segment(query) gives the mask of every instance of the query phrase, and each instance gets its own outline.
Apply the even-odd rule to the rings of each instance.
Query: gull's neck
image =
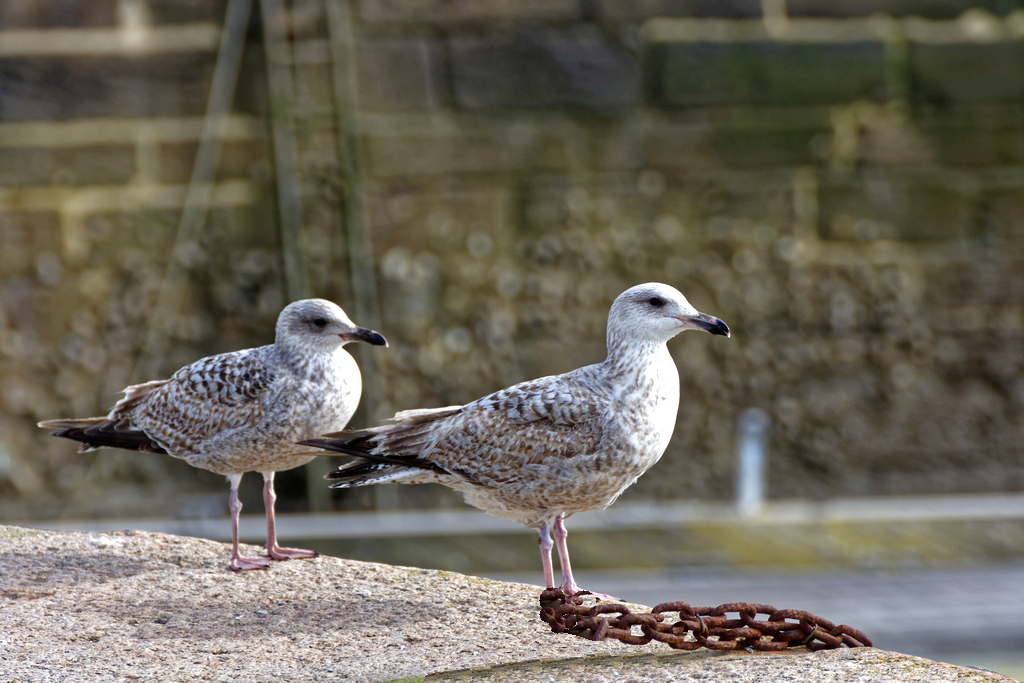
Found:
[[[626,338],[609,332],[608,339],[608,354],[605,364],[610,374],[621,376],[637,376],[646,374],[651,365],[672,361],[665,340],[638,337]]]
[[[278,343],[273,346],[278,363],[288,368],[297,375],[306,379],[314,379],[321,378],[328,374],[334,363],[334,355],[343,350],[340,345],[332,348],[326,348],[320,345],[295,343],[295,340],[287,340],[282,343]]]

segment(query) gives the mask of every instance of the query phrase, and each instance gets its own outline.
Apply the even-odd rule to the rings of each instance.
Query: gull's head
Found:
[[[696,329],[717,335],[730,336],[730,330],[722,320],[697,311],[678,290],[668,285],[657,283],[647,283],[632,287],[617,297],[611,308],[609,316],[609,342],[615,337],[627,341],[631,339],[645,339],[664,343],[685,329]]]
[[[276,343],[296,343],[333,348],[351,341],[360,341],[379,346],[388,346],[385,338],[377,332],[355,325],[340,307],[329,301],[321,299],[307,299],[294,302],[285,307],[279,316],[276,327]]]

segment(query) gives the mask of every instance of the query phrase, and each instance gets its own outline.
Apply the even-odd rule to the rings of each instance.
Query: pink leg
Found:
[[[549,531],[549,524],[545,524],[539,531],[539,538],[538,540],[544,574],[545,588],[554,588],[553,569],[551,555],[553,544]]]
[[[237,571],[261,569],[268,569],[270,562],[269,558],[242,558],[239,552],[238,533],[239,517],[242,505],[238,497],[238,488],[243,475],[228,475],[231,486],[230,500],[230,509],[232,520],[232,557],[230,567],[233,571]]]
[[[555,545],[558,551],[563,578],[561,588],[564,594],[568,596],[574,595],[581,590],[573,578],[566,540],[568,535],[564,524],[563,515],[558,515],[555,520],[553,527]],[[617,598],[603,594],[591,593],[595,598],[617,602],[622,602]]]
[[[271,558],[280,561],[303,558],[311,558],[319,555],[317,551],[293,548],[282,548],[277,545],[276,532],[275,512],[276,494],[274,490],[274,472],[264,473],[265,484],[263,490],[263,496],[267,521],[267,551]]]

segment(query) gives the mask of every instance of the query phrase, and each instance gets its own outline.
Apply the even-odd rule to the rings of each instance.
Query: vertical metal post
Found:
[[[307,263],[302,236],[303,223],[299,169],[293,109],[295,93],[293,82],[285,13],[282,0],[261,0],[262,19],[264,34],[264,44],[270,101],[275,165],[286,298],[289,302],[310,297],[310,290]]]
[[[767,440],[770,424],[770,417],[762,409],[753,408],[742,412],[737,421],[737,454],[736,505],[737,513],[744,518],[754,516],[762,510],[766,499]]]
[[[212,199],[214,179],[220,156],[223,134],[234,96],[253,0],[230,0],[227,7],[220,45],[199,145],[167,270],[162,283],[158,302],[151,315],[143,348],[132,374],[132,381],[139,382],[151,379],[158,372],[167,348],[168,328],[180,310],[190,268],[179,259],[183,247],[199,238]]]
[[[357,117],[358,97],[354,31],[349,0],[325,0],[333,74],[333,84],[343,199],[343,212],[350,265],[350,274],[358,324],[380,330],[377,286],[369,227],[365,212],[361,148]],[[377,363],[376,354],[360,348],[359,360],[363,378],[364,390],[359,411],[355,419],[372,421],[379,418],[380,397],[385,393],[383,376]],[[398,486],[375,486],[375,506],[380,509],[398,507]]]

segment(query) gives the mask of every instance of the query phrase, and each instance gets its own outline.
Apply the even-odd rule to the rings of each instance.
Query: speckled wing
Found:
[[[185,456],[199,452],[200,444],[210,436],[226,430],[242,427],[256,427],[264,417],[263,397],[272,389],[276,373],[257,356],[254,349],[209,357],[180,369],[168,380],[129,387],[124,398],[116,405],[108,417],[111,421],[126,422],[134,429],[143,432],[172,455]]]
[[[445,470],[481,485],[498,485],[515,475],[521,467],[558,458],[571,458],[596,452],[607,427],[605,421],[594,419],[606,411],[608,399],[565,376],[542,378],[514,386],[478,400],[437,420],[404,425],[399,413],[395,427],[382,430],[367,440],[375,444],[374,453],[410,455],[414,452]]]

